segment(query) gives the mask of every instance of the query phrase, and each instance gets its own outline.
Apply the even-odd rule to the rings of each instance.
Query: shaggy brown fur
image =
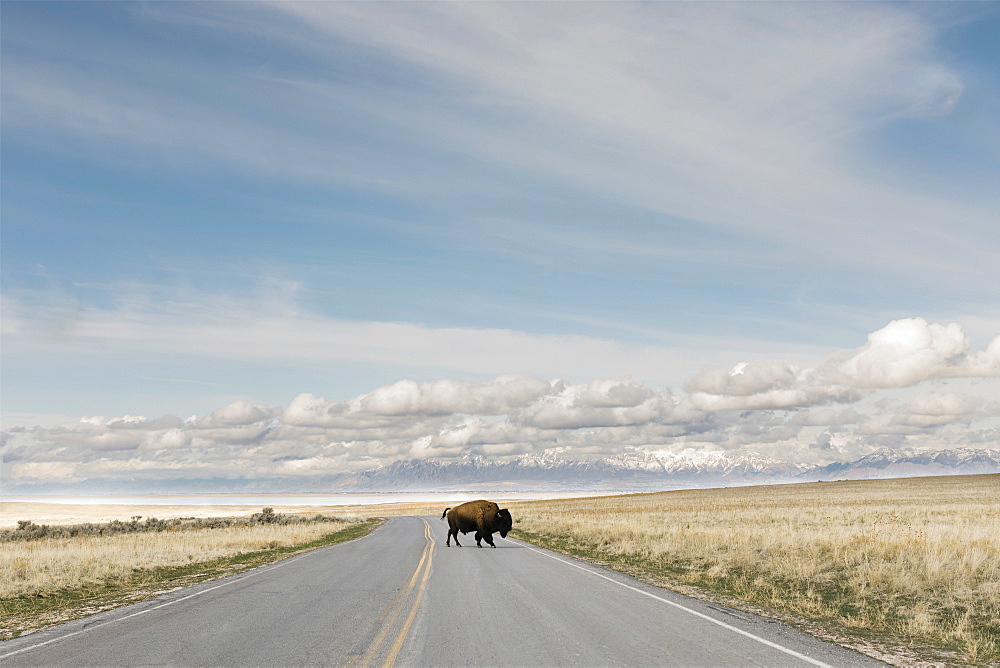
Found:
[[[496,548],[492,536],[494,532],[499,532],[504,539],[512,526],[512,517],[507,509],[500,509],[496,503],[483,500],[478,500],[465,503],[453,508],[446,508],[441,518],[448,517],[449,529],[446,546],[450,546],[450,541],[453,535],[457,546],[461,547],[457,537],[460,530],[463,535],[474,530],[478,548],[482,546],[481,542],[484,538],[490,546]]]

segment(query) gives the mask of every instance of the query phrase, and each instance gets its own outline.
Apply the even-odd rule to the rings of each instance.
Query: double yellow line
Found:
[[[371,666],[380,649],[396,626],[397,621],[406,609],[412,594],[416,592],[409,607],[409,611],[397,633],[382,663],[382,668],[388,668],[393,665],[406,639],[408,633],[414,621],[425,592],[433,558],[434,546],[429,523],[423,519],[426,543],[420,560],[407,585],[400,590],[388,605],[380,618],[382,628],[357,665],[363,668]]]

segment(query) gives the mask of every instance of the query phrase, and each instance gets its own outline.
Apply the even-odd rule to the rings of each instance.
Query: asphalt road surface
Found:
[[[0,644],[1,665],[156,665],[245,666],[334,665],[371,666],[511,665],[522,666],[576,665],[737,666],[879,665],[867,657],[812,638],[779,623],[674,594],[603,569],[496,535],[497,548],[476,549],[473,535],[464,536],[464,548],[445,548],[446,524],[437,518],[395,517],[366,538],[317,550],[239,575],[202,584]]]

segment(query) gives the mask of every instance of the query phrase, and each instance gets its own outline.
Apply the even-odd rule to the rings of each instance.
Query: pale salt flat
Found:
[[[339,515],[376,514],[383,508],[393,514],[400,514],[400,509],[410,507],[415,511],[440,506],[442,511],[447,506],[485,497],[498,502],[539,499],[575,498],[595,495],[581,492],[527,492],[523,493],[459,492],[423,493],[325,494],[278,495],[273,494],[213,495],[87,496],[53,496],[49,497],[5,496],[0,501],[0,528],[12,528],[21,520],[30,520],[38,524],[68,525],[88,522],[96,523],[130,519],[135,516],[169,519],[181,517],[196,518],[249,515],[271,506],[278,513],[319,513]]]

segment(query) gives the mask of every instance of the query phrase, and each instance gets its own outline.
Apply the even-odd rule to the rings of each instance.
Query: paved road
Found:
[[[435,518],[395,517],[367,538],[310,552],[247,573],[207,583],[0,644],[0,663],[4,665],[210,665],[214,666],[281,665],[686,665],[722,666],[877,665],[867,657],[808,637],[783,625],[688,598],[520,542],[496,538],[498,549],[477,549],[470,534],[463,548],[445,548],[446,524]]]

